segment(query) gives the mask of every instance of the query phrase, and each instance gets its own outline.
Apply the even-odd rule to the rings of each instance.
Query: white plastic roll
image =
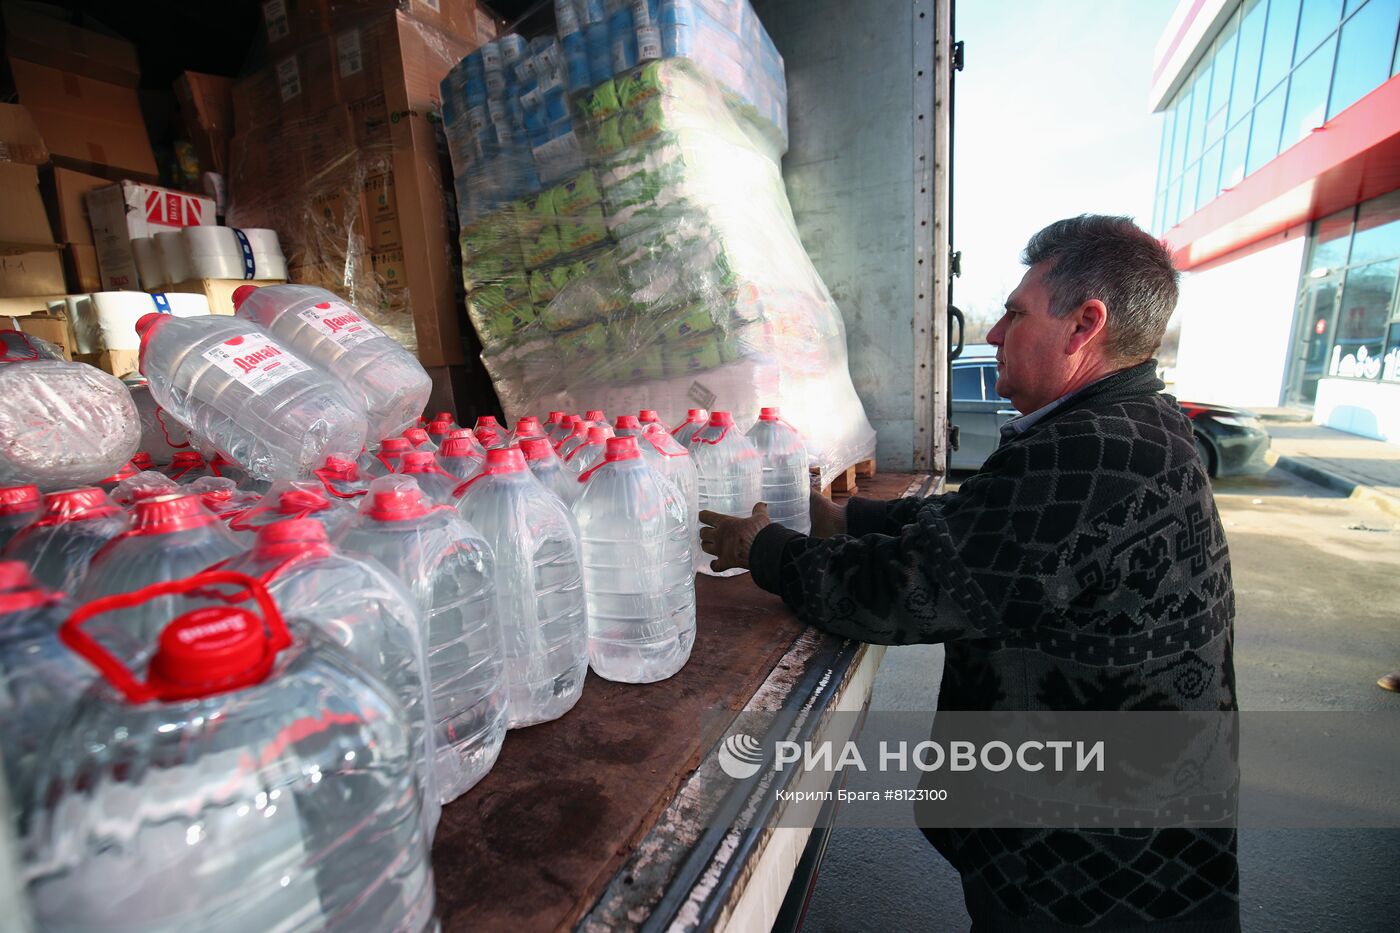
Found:
[[[100,343],[99,350],[134,350],[140,348],[140,339],[135,330],[136,322],[144,315],[162,310],[155,297],[145,292],[120,291],[93,293],[90,303]],[[172,293],[163,293],[171,314],[177,317],[187,317],[210,314],[207,299],[203,294]]]
[[[166,276],[165,270],[155,241],[148,237],[132,238],[132,248],[141,288],[147,290],[155,290],[170,284]]]
[[[248,277],[241,245],[233,228],[218,226],[194,226],[182,231],[192,278],[243,279]],[[252,280],[283,279],[287,277],[286,263],[275,231],[263,228],[247,228],[242,230],[248,241],[253,261]]]
[[[154,237],[165,277],[165,284],[174,284],[198,277],[191,274],[189,258],[185,244],[184,231],[157,232]]]

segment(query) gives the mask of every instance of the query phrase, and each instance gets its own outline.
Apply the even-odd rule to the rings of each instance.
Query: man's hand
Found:
[[[699,512],[699,518],[703,526],[700,535],[703,550],[717,558],[710,564],[710,569],[717,573],[733,569],[749,569],[749,553],[754,540],[760,531],[770,524],[766,503],[757,503],[750,518],[742,518],[706,510]]]
[[[846,512],[845,505],[839,505],[816,490],[810,492],[809,505],[811,520],[811,536],[821,538],[826,538],[846,533]]]

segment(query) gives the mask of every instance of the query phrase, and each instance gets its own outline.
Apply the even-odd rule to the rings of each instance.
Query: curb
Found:
[[[1283,455],[1277,457],[1275,466],[1314,484],[1338,493],[1349,498],[1365,501],[1396,517],[1400,517],[1400,499],[1342,474],[1319,468],[1297,457]]]

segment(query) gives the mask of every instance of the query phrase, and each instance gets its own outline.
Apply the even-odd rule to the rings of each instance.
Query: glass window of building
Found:
[[[1251,128],[1251,122],[1247,114],[1246,118],[1234,126],[1229,132],[1225,140],[1220,177],[1220,190],[1234,187],[1243,179],[1245,171],[1245,160]]]
[[[1336,38],[1334,34],[1301,64],[1290,77],[1288,101],[1279,151],[1285,150],[1308,136],[1312,129],[1325,123],[1326,106],[1336,48]]]
[[[1212,52],[1213,67],[1205,130],[1204,142],[1207,148],[1219,140],[1225,132],[1231,83],[1235,62],[1239,14],[1238,10],[1224,28]]]
[[[1228,118],[1230,124],[1234,125],[1247,115],[1254,102],[1268,5],[1267,0],[1250,0],[1244,6],[1238,38],[1238,45]]]
[[[1340,20],[1343,6],[1343,0],[1303,0],[1299,21],[1293,61],[1295,65],[1301,62],[1316,49],[1323,39],[1335,31]]]
[[[1187,163],[1186,157],[1188,130],[1190,119],[1191,101],[1190,84],[1177,105],[1174,138],[1174,148],[1172,178],[1176,179],[1181,176]]]
[[[1327,113],[1329,120],[1387,80],[1400,16],[1400,0],[1370,0],[1342,25],[1336,66]]]
[[[1400,261],[1390,260],[1352,268],[1347,273],[1342,292],[1342,303],[1328,375],[1376,379],[1381,375],[1383,350],[1400,268]]]
[[[1199,210],[1216,197],[1219,192],[1219,178],[1223,143],[1217,142],[1203,155],[1200,165],[1200,176],[1198,184],[1195,208]]]
[[[1299,0],[1270,0],[1262,54],[1256,100],[1268,94],[1286,76],[1291,63],[1300,4]]]
[[[1188,166],[1199,158],[1202,148],[1203,132],[1210,88],[1210,62],[1208,58],[1197,69],[1193,84],[1191,114],[1187,129],[1187,139],[1183,164]]]
[[[1287,85],[1279,85],[1262,101],[1255,108],[1246,165],[1246,175],[1252,174],[1278,154],[1278,144],[1284,109]]]
[[[1182,202],[1180,212],[1180,218],[1188,217],[1195,212],[1197,200],[1196,196],[1201,165],[1199,160],[1188,169],[1183,179]]]
[[[1391,193],[1364,203],[1360,206],[1350,260],[1354,266],[1400,256],[1400,189]]]
[[[1352,231],[1352,219],[1356,209],[1350,207],[1320,220],[1316,224],[1310,252],[1310,259],[1307,267],[1309,277],[1319,277],[1346,266]]]

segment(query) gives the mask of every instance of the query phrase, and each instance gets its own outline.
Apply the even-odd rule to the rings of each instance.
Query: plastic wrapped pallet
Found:
[[[549,128],[549,143],[568,138],[569,169],[561,170],[557,152],[533,147],[525,97],[557,78],[539,70],[551,66],[549,40],[534,40],[517,62],[516,84],[490,80],[493,50],[507,63],[514,36],[482,48],[483,62],[464,61],[443,83],[444,113],[456,177],[469,314],[484,344],[483,358],[509,417],[555,409],[657,410],[675,422],[689,407],[728,408],[740,424],[752,423],[763,406],[777,405],[799,430],[824,478],[872,454],[875,436],[850,381],[842,316],[800,244],[781,178],[784,126],[710,74],[704,63],[673,57],[640,65],[565,98],[567,120]],[[476,74],[488,88],[483,122]],[[533,78],[518,64],[535,57]]]

